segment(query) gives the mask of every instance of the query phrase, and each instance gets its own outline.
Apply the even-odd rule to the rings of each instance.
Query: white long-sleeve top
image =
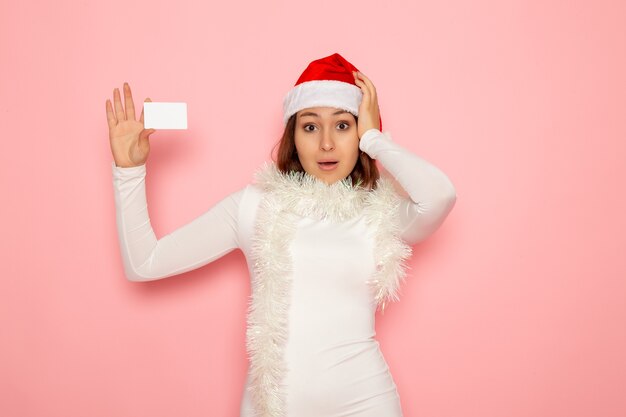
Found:
[[[147,281],[160,279],[179,274],[201,267],[240,247],[238,228],[238,214],[239,206],[249,186],[231,193],[195,219],[157,240],[150,222],[145,188],[146,165],[124,168],[118,167],[112,161],[112,168],[118,235],[126,277],[132,281]],[[441,225],[456,202],[456,191],[451,181],[440,169],[394,142],[388,132],[383,133],[376,129],[369,129],[361,138],[359,147],[371,157],[379,161],[407,193],[411,199],[404,199],[400,207],[399,219],[403,240],[412,245],[424,240]]]
[[[374,321],[375,309],[365,283],[375,270],[371,255],[376,245],[365,224],[357,217],[340,223],[331,223],[304,218],[299,221],[293,238],[289,243],[292,268],[288,317],[288,342],[285,347],[284,357],[289,370],[282,384],[286,394],[285,415],[290,417],[355,415],[362,416],[402,416],[401,408],[395,386],[375,339]],[[250,257],[255,220],[263,192],[253,183],[228,195],[195,219],[157,240],[150,223],[145,190],[146,165],[127,168],[116,167],[113,162],[112,167],[119,241],[126,277],[132,281],[147,281],[160,279],[199,268],[238,248],[244,252],[252,278],[254,271]],[[397,207],[397,217],[401,239],[412,246],[433,233],[442,223],[455,204],[456,194],[453,184],[441,170],[393,141],[389,133],[370,128],[361,138],[359,148],[381,163],[407,194]],[[253,382],[250,372],[242,399],[241,417],[254,416],[250,388]]]

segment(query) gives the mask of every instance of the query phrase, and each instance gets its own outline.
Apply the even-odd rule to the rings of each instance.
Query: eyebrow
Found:
[[[320,117],[319,116],[318,114],[313,112],[307,111],[308,112],[301,113],[299,117],[310,116]],[[348,113],[348,111],[344,110],[338,110],[332,114],[333,116],[336,115],[344,113]]]

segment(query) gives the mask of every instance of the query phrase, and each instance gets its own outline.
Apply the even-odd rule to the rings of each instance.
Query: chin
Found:
[[[331,184],[344,179],[349,176],[349,173],[345,174],[338,175],[334,173],[332,174],[321,175],[319,178],[326,182],[326,183]]]

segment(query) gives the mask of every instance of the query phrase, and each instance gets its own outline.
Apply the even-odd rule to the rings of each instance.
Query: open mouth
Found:
[[[338,165],[338,161],[334,161],[329,160],[325,161],[320,161],[318,162],[318,166],[323,170],[331,170],[333,169]]]

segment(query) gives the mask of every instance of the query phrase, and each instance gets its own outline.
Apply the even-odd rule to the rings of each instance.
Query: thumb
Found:
[[[156,132],[156,129],[151,128],[149,129],[145,129],[141,131],[139,137],[139,141],[140,143],[148,141],[149,137],[152,133]]]

